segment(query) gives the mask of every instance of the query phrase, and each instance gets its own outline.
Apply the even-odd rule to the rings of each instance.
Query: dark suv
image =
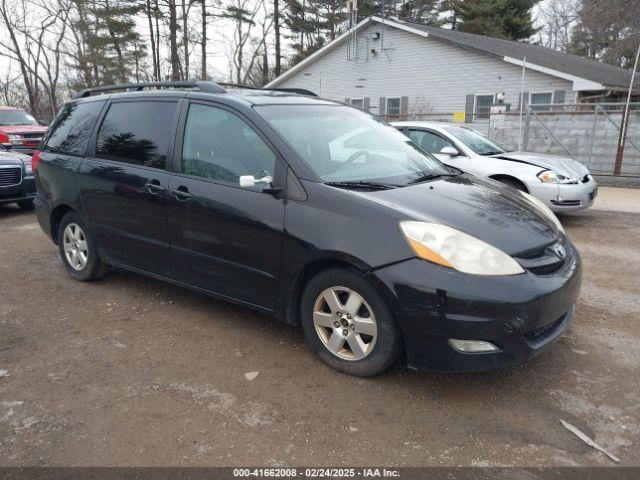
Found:
[[[16,151],[8,150],[4,147],[0,145],[0,205],[5,204],[16,203],[22,210],[29,210],[33,209],[36,192],[35,182],[32,170],[32,166],[31,157]]]
[[[102,278],[112,266],[165,280],[269,313],[290,324],[302,326],[313,350],[330,366],[353,375],[373,375],[405,355],[409,367],[444,371],[485,369],[505,365],[541,351],[561,335],[574,317],[581,276],[580,257],[554,215],[540,202],[513,189],[448,168],[391,127],[354,108],[308,96],[266,90],[226,90],[214,83],[125,85],[84,91],[62,109],[33,161],[38,191],[36,209],[39,223],[58,246],[69,275],[83,281]]]

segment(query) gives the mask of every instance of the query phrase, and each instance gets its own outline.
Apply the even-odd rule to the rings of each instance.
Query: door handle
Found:
[[[165,191],[166,189],[164,186],[160,185],[160,181],[153,179],[155,180],[151,180],[144,185],[144,187],[147,192],[155,195]]]
[[[194,196],[193,195],[189,193],[188,188],[184,186],[180,186],[176,189],[171,190],[171,192],[176,199],[180,201],[185,201],[190,199]]]

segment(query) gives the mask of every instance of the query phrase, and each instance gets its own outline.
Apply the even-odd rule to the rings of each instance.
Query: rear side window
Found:
[[[84,155],[88,145],[94,125],[104,104],[104,101],[93,101],[95,102],[74,103],[70,103],[64,106],[55,123],[51,130],[44,150],[60,153],[74,155]]]
[[[96,151],[97,157],[139,165],[163,169],[165,167],[170,136],[172,134],[173,120],[177,104],[176,102],[146,101],[142,102],[124,102],[111,104],[99,130]]]

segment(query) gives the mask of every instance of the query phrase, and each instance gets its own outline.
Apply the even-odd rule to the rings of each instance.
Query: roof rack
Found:
[[[224,87],[244,89],[257,90],[277,91],[297,94],[317,97],[318,95],[310,90],[299,88],[280,88],[274,87],[270,88],[262,87],[257,87],[245,85],[234,83],[220,83],[218,84]]]
[[[181,81],[170,81],[166,82],[157,82],[129,83],[95,87],[84,89],[73,95],[73,99],[85,98],[94,94],[122,90],[127,91],[131,90],[136,91],[140,91],[153,88],[157,89],[170,88],[179,89],[196,88],[203,92],[212,93],[226,93],[225,89],[217,83],[209,81],[197,81],[193,82]]]
[[[261,88],[257,87],[251,86],[235,83],[228,83],[224,82],[226,83],[219,83],[217,84],[223,87],[236,88],[241,89],[258,90]]]
[[[318,97],[319,96],[315,93],[309,90],[300,88],[280,88],[274,87],[272,88],[264,88],[265,90],[278,91],[279,91],[298,94],[303,95]]]

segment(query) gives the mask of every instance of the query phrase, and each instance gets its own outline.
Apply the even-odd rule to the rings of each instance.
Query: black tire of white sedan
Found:
[[[321,272],[311,279],[304,291],[301,303],[301,319],[304,333],[313,350],[324,363],[337,370],[352,375],[364,377],[375,375],[383,371],[399,359],[402,349],[401,333],[387,304],[380,294],[360,275],[354,271],[343,269],[332,269]]]
[[[95,241],[89,232],[81,218],[75,212],[69,212],[62,219],[59,226],[57,237],[60,254],[62,261],[70,275],[75,279],[81,281],[93,281],[103,278],[108,272],[108,268],[101,260],[98,255]]]

